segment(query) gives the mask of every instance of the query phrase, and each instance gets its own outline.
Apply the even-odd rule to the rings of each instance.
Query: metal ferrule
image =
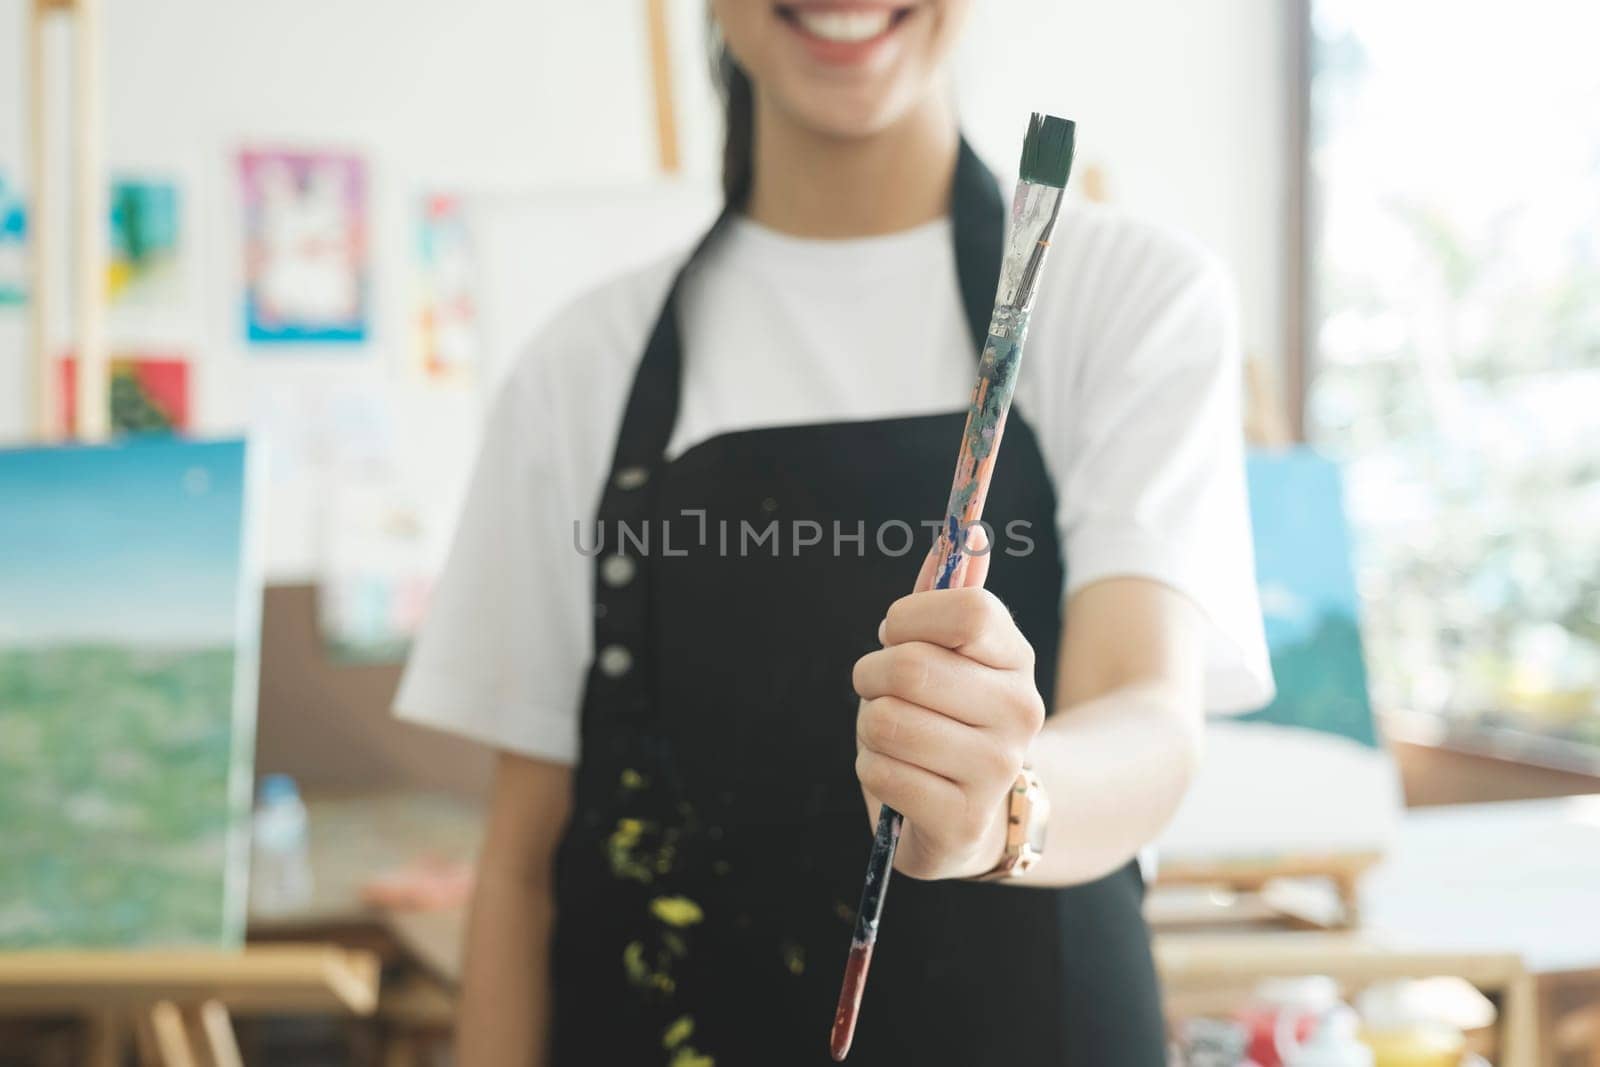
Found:
[[[1036,295],[1037,282],[1064,195],[1063,188],[1023,181],[1018,183],[1012,205],[1008,244],[1003,259],[997,296],[996,320],[998,325],[1000,307],[1021,313],[1015,317],[1024,321]]]

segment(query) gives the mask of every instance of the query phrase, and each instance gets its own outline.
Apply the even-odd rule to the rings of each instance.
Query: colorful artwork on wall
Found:
[[[256,343],[356,343],[367,338],[370,294],[367,221],[367,183],[365,162],[352,154],[251,150],[238,157],[244,218],[245,313],[247,340]]]
[[[181,225],[179,187],[172,181],[127,177],[114,180],[109,191],[110,243],[107,271],[107,293],[111,304],[170,305],[181,297]]]
[[[107,365],[111,432],[118,434],[181,433],[192,429],[189,362],[179,357],[137,354],[118,354],[109,359]],[[60,423],[69,437],[77,432],[76,403],[77,361],[70,355],[59,362]]]
[[[103,446],[0,449],[0,673],[0,824],[6,828],[0,855],[0,947],[238,946],[244,926],[261,586],[256,561],[250,461],[244,441],[186,442],[164,437]]]
[[[0,307],[20,305],[26,301],[27,285],[26,241],[27,234],[25,201],[17,187],[9,182],[5,173],[0,171]]]
[[[471,376],[478,362],[480,344],[473,249],[466,213],[460,197],[438,194],[423,198],[419,234],[419,344],[422,368],[428,377],[436,379],[459,379]]]

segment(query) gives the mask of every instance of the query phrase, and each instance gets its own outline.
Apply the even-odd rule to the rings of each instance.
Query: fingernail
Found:
[[[877,630],[877,635],[880,645],[886,645],[886,628],[887,620],[886,618],[881,621]]]

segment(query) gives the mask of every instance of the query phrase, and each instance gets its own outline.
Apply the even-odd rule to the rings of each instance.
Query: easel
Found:
[[[229,1013],[314,1013],[370,1015],[378,1003],[379,961],[374,953],[318,945],[264,945],[234,953],[214,951],[65,951],[19,952],[0,955],[0,1015],[71,1014],[88,1022],[88,1037],[82,1061],[87,1067],[120,1067],[129,1044],[135,1046],[141,1067],[243,1067]]]
[[[662,171],[670,176],[680,170],[680,162],[671,59],[669,26],[667,16],[667,0],[646,0],[646,20],[652,78],[652,97],[658,145],[658,161]]]
[[[94,1067],[120,1067],[130,1044],[144,1067],[242,1067],[230,1017],[233,1012],[372,1014],[377,1004],[379,965],[375,953],[320,945],[271,945],[231,951],[27,951],[0,953],[0,1016],[70,1015],[87,1023],[86,1046],[70,1061]],[[106,252],[107,233],[101,72],[102,0],[28,0],[28,28],[30,79],[30,335],[33,430],[38,441],[52,441],[64,436],[49,336],[62,300],[58,287],[63,266],[72,271],[78,437],[91,442],[106,439],[109,431],[105,354]],[[57,208],[47,157],[51,141],[47,31],[59,19],[72,28],[72,198],[69,215],[76,252],[68,262],[53,233]]]
[[[1320,929],[1350,929],[1359,925],[1359,883],[1362,876],[1383,858],[1378,852],[1338,853],[1264,856],[1259,858],[1211,859],[1162,858],[1154,884],[1160,887],[1181,887],[1219,891],[1227,898],[1238,896],[1232,908],[1214,903],[1189,918],[1198,925],[1213,925],[1234,920],[1263,921],[1301,928]],[[1271,891],[1273,884],[1282,880],[1324,880],[1332,885],[1337,912],[1308,912]],[[1165,916],[1161,926],[1181,927],[1185,924],[1175,916]]]
[[[52,232],[55,221],[55,195],[47,159],[51,128],[48,96],[47,27],[57,17],[71,22],[73,33],[73,95],[72,138],[73,192],[70,216],[77,252],[71,265],[74,271],[76,352],[76,405],[79,436],[86,441],[104,440],[109,430],[105,355],[106,198],[103,159],[103,88],[101,82],[101,0],[31,0],[28,7],[31,99],[30,106],[30,343],[32,352],[34,431],[40,441],[54,440],[64,430],[56,426],[58,408],[49,336],[58,303],[57,286],[62,259]]]

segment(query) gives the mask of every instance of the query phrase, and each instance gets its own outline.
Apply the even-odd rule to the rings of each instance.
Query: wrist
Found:
[[[1050,812],[1049,798],[1039,777],[1029,767],[1024,766],[1005,795],[1000,815],[1001,846],[997,858],[969,878],[980,881],[1001,881],[1023,877],[1037,864],[1043,853]]]

